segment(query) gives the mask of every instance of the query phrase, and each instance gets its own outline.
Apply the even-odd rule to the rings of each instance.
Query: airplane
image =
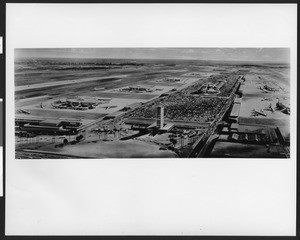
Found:
[[[267,116],[263,111],[263,110],[258,111],[254,109],[252,111],[252,116],[262,116],[266,117]]]
[[[274,92],[279,90],[273,87],[267,86],[269,85],[264,85],[264,87],[262,87],[266,90]]]
[[[274,113],[275,112],[275,108],[273,106],[271,102],[269,106],[270,107],[265,108],[264,110],[270,111]]]
[[[276,105],[276,109],[277,109],[283,113],[290,115],[290,107],[289,107],[284,104],[283,104],[278,100],[277,104]]]
[[[43,105],[43,102],[41,102],[40,105],[41,108],[43,108],[47,105]]]
[[[103,106],[101,107],[107,109],[105,110],[112,108],[116,108],[118,106],[114,105],[116,106]]]
[[[19,113],[30,114],[30,112],[25,110],[19,109],[18,111]]]
[[[272,97],[267,98],[269,97],[264,97],[260,100],[263,101],[272,101]]]
[[[284,108],[286,109],[282,109],[281,112],[286,114],[289,115],[290,115],[290,109],[288,108]]]
[[[91,90],[93,91],[97,91],[104,90],[106,88],[100,87],[96,87]]]
[[[266,89],[265,89],[260,86],[259,89],[263,91],[265,93],[270,93],[270,91]]]

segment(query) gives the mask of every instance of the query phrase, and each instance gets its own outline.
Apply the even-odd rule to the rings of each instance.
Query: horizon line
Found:
[[[253,60],[248,60],[230,59],[226,60],[222,59],[207,59],[187,58],[135,58],[125,57],[121,58],[115,57],[75,57],[71,56],[67,57],[63,57],[57,56],[58,57],[53,57],[41,56],[43,57],[35,56],[27,56],[29,57],[23,56],[18,56],[20,57],[15,56],[15,60],[18,59],[24,59],[29,58],[34,59],[32,58],[39,59],[56,59],[54,58],[61,59],[111,59],[118,60],[116,59],[137,60],[166,60],[173,61],[171,60],[194,61],[202,61],[221,62],[238,62],[236,61],[248,63],[254,62],[257,63],[267,63],[286,64],[290,65],[290,62],[277,61],[273,61]]]

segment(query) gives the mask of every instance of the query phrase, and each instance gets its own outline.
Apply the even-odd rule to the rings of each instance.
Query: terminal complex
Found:
[[[188,61],[134,61],[114,60],[93,64],[92,62],[81,64],[87,68],[75,68],[81,63],[71,61],[40,59],[34,61],[23,59],[16,61],[16,105],[15,129],[17,158],[108,158],[133,157],[144,158],[181,157],[185,158],[206,157],[268,157],[289,158],[289,116],[290,112],[289,99],[289,67],[284,65],[259,65]]]

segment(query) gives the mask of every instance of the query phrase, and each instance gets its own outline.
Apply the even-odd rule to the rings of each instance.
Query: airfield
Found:
[[[272,111],[270,107],[271,105],[274,109],[279,101],[283,102],[289,106],[290,104],[290,97],[289,86],[287,82],[280,82],[279,78],[272,75],[272,77],[266,74],[255,75],[247,75],[245,80],[243,96],[241,105],[242,105],[239,118],[241,123],[255,123],[259,122],[264,125],[284,125],[288,124],[290,120],[289,115],[283,114],[279,111]],[[252,115],[253,109],[261,111],[266,115],[254,116]],[[267,91],[262,87],[267,85],[273,86],[274,90],[272,91]]]
[[[289,150],[290,128],[290,96],[289,73],[284,69],[278,68],[256,69],[252,69],[244,75],[244,80],[241,84],[235,103],[238,107],[230,113],[234,115],[234,124],[227,126],[221,130],[218,140],[214,142],[214,146],[210,154],[204,154],[208,157],[233,157],[260,158],[289,158],[290,148]]]
[[[286,129],[284,133],[285,140],[289,138],[289,114],[284,113],[290,100],[289,68],[280,66],[227,64],[195,61],[149,61],[107,60],[95,63],[91,60],[83,63],[57,59],[53,60],[46,59],[34,61],[24,59],[15,63],[15,108],[16,128],[15,132],[16,158],[164,158],[197,157],[288,157],[289,149],[287,143],[282,148],[277,139],[270,141],[269,132],[276,135],[279,130]],[[245,156],[235,156],[234,147],[241,149],[249,149],[249,153],[245,152]],[[234,136],[232,129],[233,124],[238,125],[239,131]],[[158,114],[161,105],[163,109]]]

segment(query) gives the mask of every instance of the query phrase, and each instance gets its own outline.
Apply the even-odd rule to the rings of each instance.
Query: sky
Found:
[[[241,61],[250,61],[271,62],[290,63],[290,48],[41,48],[39,49],[15,49],[15,57],[38,58],[42,57],[51,58],[107,58],[150,59],[183,59],[206,60]]]

